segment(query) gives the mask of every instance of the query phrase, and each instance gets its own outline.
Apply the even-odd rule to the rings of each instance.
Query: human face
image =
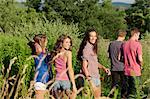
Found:
[[[89,41],[91,44],[95,44],[97,39],[97,33],[94,31],[92,31],[92,33],[91,31],[89,36],[91,37],[89,37]]]
[[[135,34],[136,38],[136,40],[138,40],[140,35],[140,32],[139,32]]]
[[[63,48],[68,50],[70,48],[71,44],[71,40],[69,38],[65,38],[67,39],[64,39],[63,44]]]

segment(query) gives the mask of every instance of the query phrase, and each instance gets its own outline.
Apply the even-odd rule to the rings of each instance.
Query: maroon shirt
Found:
[[[123,44],[124,61],[125,69],[124,67],[125,75],[130,76],[141,76],[141,67],[139,63],[138,56],[141,55],[142,55],[142,47],[140,43],[140,42],[133,40],[129,39],[131,40],[129,40]]]

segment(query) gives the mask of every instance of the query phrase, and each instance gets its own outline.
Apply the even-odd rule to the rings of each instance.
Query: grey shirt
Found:
[[[111,61],[111,71],[123,71],[124,67],[124,66],[123,62],[119,61],[118,58],[119,53],[122,53],[121,48],[121,47],[123,43],[122,41],[115,41],[111,42],[108,49],[109,57]]]
[[[87,60],[88,64],[88,67],[87,68],[91,77],[98,78],[100,77],[99,72],[98,65],[99,63],[98,62],[97,55],[93,52],[93,48],[94,46],[88,42],[87,43],[84,49],[83,50],[83,60]]]

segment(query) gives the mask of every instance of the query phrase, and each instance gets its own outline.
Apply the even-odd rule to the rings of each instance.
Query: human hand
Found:
[[[112,74],[111,73],[110,69],[106,68],[105,71],[106,72],[108,76]]]
[[[89,82],[91,80],[91,76],[88,76],[86,77]]]

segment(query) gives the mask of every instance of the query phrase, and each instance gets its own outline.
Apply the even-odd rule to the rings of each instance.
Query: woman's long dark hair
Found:
[[[50,53],[51,55],[50,62],[52,62],[53,58],[58,54],[56,53],[60,53],[61,49],[62,49],[64,40],[68,38],[70,39],[71,46],[69,47],[71,48],[67,49],[71,51],[72,49],[71,50],[72,46],[72,42],[71,37],[63,34],[64,35],[59,36],[59,38],[57,40],[53,49]]]
[[[77,57],[78,60],[82,61],[82,58],[81,58],[83,55],[83,50],[87,43],[87,42],[91,43],[89,42],[90,38],[90,32],[96,32],[97,38],[96,42],[95,43],[94,45],[93,43],[94,48],[93,46],[93,51],[96,55],[97,54],[98,42],[97,43],[98,39],[98,35],[95,29],[88,29],[85,33],[85,35],[80,45],[80,46]]]

